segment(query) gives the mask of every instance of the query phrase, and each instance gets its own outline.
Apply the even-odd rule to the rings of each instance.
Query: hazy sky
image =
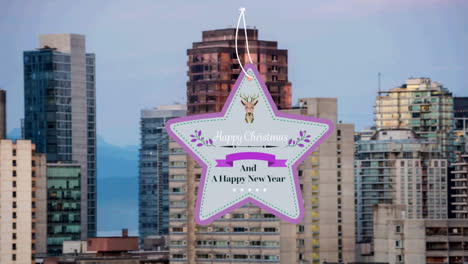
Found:
[[[242,6],[247,9],[246,17],[248,25],[257,27],[261,39],[279,41],[279,47],[289,49],[289,78],[293,85],[294,103],[298,97],[339,97],[339,118],[345,122],[355,123],[358,129],[372,124],[373,103],[377,89],[377,73],[382,72],[382,88],[386,89],[400,85],[409,77],[429,77],[442,83],[458,96],[468,96],[468,0],[391,0],[258,1],[153,1],[12,1],[0,0],[0,87],[8,91],[8,129],[18,127],[23,114],[23,84],[22,51],[38,48],[38,34],[51,33],[75,33],[87,35],[87,52],[97,53],[97,97],[98,133],[115,145],[139,144],[139,110],[177,101],[185,102],[185,84],[187,80],[186,51],[194,41],[201,41],[201,30],[217,29],[235,25],[238,15],[238,8]]]

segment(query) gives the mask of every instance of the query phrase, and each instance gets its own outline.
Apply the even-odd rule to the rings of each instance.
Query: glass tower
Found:
[[[75,164],[48,164],[47,167],[47,254],[57,256],[62,254],[62,245],[63,241],[80,240],[81,232],[81,215],[80,202],[81,198],[80,183],[80,166]]]
[[[40,35],[40,49],[24,52],[24,91],[25,101],[24,137],[35,143],[38,152],[47,154],[47,162],[52,163],[63,162],[68,163],[72,162],[81,165],[81,238],[94,237],[96,233],[96,139],[95,96],[95,54],[85,53],[85,37],[81,35],[69,34]]]
[[[169,138],[164,128],[165,123],[171,118],[185,116],[186,114],[186,105],[170,105],[158,107],[154,109],[142,110],[141,117],[141,147],[139,153],[139,229],[140,243],[145,237],[153,235],[167,235],[169,227],[169,188],[168,183],[169,167],[168,163],[169,151]]]

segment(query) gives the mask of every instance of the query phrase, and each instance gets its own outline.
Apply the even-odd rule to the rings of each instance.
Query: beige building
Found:
[[[169,233],[170,261],[174,263],[229,263],[233,261],[245,263],[321,263],[325,261],[332,262],[351,262],[355,261],[354,244],[354,141],[354,126],[350,124],[340,124],[337,119],[337,100],[333,98],[308,98],[299,100],[299,106],[291,109],[283,110],[285,112],[329,119],[336,124],[334,133],[298,168],[305,209],[305,219],[299,224],[290,224],[280,220],[273,215],[255,206],[244,206],[235,210],[209,225],[201,227],[194,222],[194,215],[197,190],[202,169],[185,154],[178,144],[172,141],[169,145],[169,176],[170,226]]]
[[[10,140],[0,140],[0,263],[4,264],[15,263],[32,263],[32,255],[45,249],[45,187],[44,189],[46,177],[45,175],[46,167],[45,155],[36,153],[34,144],[26,140],[18,140],[15,144]]]
[[[402,86],[385,91],[379,91],[375,104],[375,113],[374,117],[377,130],[386,129],[411,129],[419,136],[424,139],[436,139],[440,142],[443,158],[448,158],[449,154],[450,137],[454,122],[453,117],[453,97],[449,90],[441,84],[433,81],[429,78],[409,78]]]
[[[381,204],[374,207],[374,235],[375,251],[374,262],[385,262],[390,264],[405,263],[444,263],[463,264],[468,262],[468,222],[464,219],[442,219],[438,220],[420,219],[407,219],[406,214],[406,206],[402,205],[385,205]]]

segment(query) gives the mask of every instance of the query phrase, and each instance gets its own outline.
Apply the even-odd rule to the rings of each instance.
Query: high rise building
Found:
[[[209,253],[202,249],[217,247],[233,247],[234,250],[221,250],[217,252],[211,251],[214,258],[224,261],[231,259],[241,261],[252,257],[246,253],[255,248],[255,255],[266,261],[279,261],[279,222],[274,216],[255,207],[245,206],[232,216],[232,220],[225,221],[220,224],[215,223],[209,226],[199,226],[195,224],[194,212],[196,199],[196,194],[201,173],[201,167],[192,159],[174,142],[170,142],[169,148],[170,154],[169,158],[170,218],[170,234],[171,262],[202,263],[209,260]],[[223,29],[219,30],[204,31],[202,41],[193,43],[192,48],[187,51],[188,57],[187,107],[188,115],[212,112],[220,112],[235,82],[241,71],[234,46],[236,29]],[[276,42],[258,40],[258,29],[248,29],[249,45],[252,59],[257,66],[270,91],[275,102],[279,108],[289,108],[291,104],[291,86],[287,77],[287,50],[278,49]],[[239,34],[239,56],[244,64],[248,62],[244,35]],[[243,233],[247,230],[246,234],[240,236],[234,241],[228,242],[230,236]],[[250,234],[257,236],[249,238]],[[262,219],[265,223],[261,224]]]
[[[460,219],[441,219],[437,220],[425,219],[408,219],[405,213],[407,210],[405,205],[379,205],[374,208],[375,221],[374,228],[376,231],[374,235],[375,245],[375,255],[373,261],[379,263],[399,264],[402,263],[468,263],[468,257],[468,221]]]
[[[169,172],[168,158],[170,153],[169,150],[169,138],[164,127],[166,122],[172,118],[186,116],[186,105],[166,105],[151,109],[142,110],[141,115],[140,129],[141,137],[141,145],[139,159],[139,226],[140,244],[147,236],[162,235],[168,235],[169,225],[169,188],[168,184]]]
[[[96,127],[95,104],[95,54],[86,53],[85,36],[72,34],[40,35],[40,46],[38,50],[24,52],[24,82],[25,104],[24,137],[35,143],[38,152],[47,154],[48,163],[67,162],[75,162],[81,166],[81,238],[92,237],[96,235]]]
[[[305,213],[304,220],[297,225],[281,221],[273,215],[255,206],[247,205],[237,209],[206,226],[196,225],[194,219],[194,211],[198,186],[201,174],[201,168],[183,152],[182,148],[174,141],[169,142],[169,159],[170,219],[169,242],[171,263],[230,263],[234,262],[251,263],[321,263],[325,261],[334,262],[353,262],[355,258],[354,233],[354,176],[353,172],[354,154],[354,125],[337,123],[337,101],[332,98],[307,98],[299,100],[299,106],[291,109],[283,110],[284,112],[330,119],[335,123],[336,128],[333,134],[323,142],[317,150],[299,166],[299,177],[304,201]]]
[[[454,149],[453,149],[455,153],[468,153],[468,97],[453,97],[454,103],[453,102],[454,113],[454,120],[455,125],[454,132]]]
[[[449,193],[449,217],[451,218],[468,219],[468,153],[459,153],[457,155],[455,163],[451,163],[452,167],[450,174]]]
[[[355,230],[354,221],[355,217],[354,200],[354,124],[345,124],[338,120],[337,111],[338,107],[336,98],[304,98],[299,100],[298,106],[290,110],[283,110],[284,112],[321,118],[331,120],[335,127],[334,132],[298,167],[305,211],[305,218],[298,226],[282,222],[280,235],[281,243],[281,263],[350,263],[355,261]],[[303,257],[295,259],[297,255]],[[294,246],[294,237],[297,242]]]
[[[44,249],[45,243],[45,190],[44,185],[46,177],[45,174],[46,164],[45,155],[36,153],[34,144],[26,140],[18,140],[15,144],[10,140],[0,140],[0,147],[0,232],[1,236],[0,243],[0,263],[10,264],[11,263],[31,263],[35,253]]]
[[[64,241],[80,240],[81,234],[81,206],[80,208],[81,194],[80,184],[81,182],[81,170],[79,165],[75,164],[49,164],[47,166],[47,254],[50,256],[57,256],[62,254],[62,245]]]
[[[440,146],[436,140],[419,138],[413,131],[406,129],[385,129],[376,132],[369,140],[361,140],[356,143],[356,212],[357,243],[372,243],[374,230],[373,215],[373,207],[378,204],[407,204],[407,218],[412,219],[428,218],[433,219],[447,219],[447,171],[448,161],[441,155]]]
[[[7,108],[6,107],[6,91],[1,89],[0,90],[0,140],[2,139],[6,139],[7,134],[6,127],[7,127],[6,113]]]
[[[451,155],[451,146],[453,138],[453,100],[452,95],[449,90],[439,83],[435,82],[428,78],[410,78],[400,87],[394,88],[389,91],[379,91],[376,99],[375,108],[375,123],[377,130],[384,129],[411,129],[419,136],[424,139],[436,139],[441,145],[441,150],[445,158],[449,158]]]
[[[215,112],[220,112],[231,90],[241,71],[239,63],[236,56],[235,45],[235,28],[205,31],[203,31],[202,42],[194,42],[192,48],[187,51],[189,71],[188,72],[189,80],[187,83],[187,106],[188,114],[195,114]],[[288,109],[291,105],[291,84],[288,79],[288,61],[287,50],[278,48],[277,42],[273,41],[258,40],[258,29],[247,29],[250,53],[253,62],[257,67],[270,92],[271,96],[279,109]],[[248,63],[249,61],[245,47],[245,34],[239,34],[238,38],[239,56],[243,64]]]

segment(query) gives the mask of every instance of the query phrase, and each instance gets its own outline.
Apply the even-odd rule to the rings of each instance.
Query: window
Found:
[[[17,204],[15,200],[12,205],[12,208],[17,208]]]
[[[15,198],[16,198],[16,191],[13,191],[12,193],[12,197]]]
[[[245,228],[243,227],[234,227],[233,230],[233,232],[245,232]]]
[[[397,256],[396,260],[397,258],[397,262],[403,262],[404,260],[403,256],[401,255],[397,255]]]
[[[13,166],[16,166],[16,160],[13,160],[12,163]]]
[[[402,248],[402,241],[400,240],[396,240],[395,243],[395,248]]]
[[[300,233],[303,233],[305,230],[304,225],[298,225],[298,229],[297,227],[298,231],[296,232]]]
[[[12,239],[15,239],[13,240],[17,239],[17,234],[16,233],[12,233]]]
[[[16,254],[12,254],[12,260],[15,261],[16,261]]]
[[[398,225],[394,228],[396,228],[395,231],[397,233],[401,233],[401,227],[402,226]]]
[[[16,177],[17,175],[17,174],[16,170],[13,170],[12,173],[13,177]]]
[[[13,188],[18,187],[16,185],[16,181],[12,181],[12,186]]]

